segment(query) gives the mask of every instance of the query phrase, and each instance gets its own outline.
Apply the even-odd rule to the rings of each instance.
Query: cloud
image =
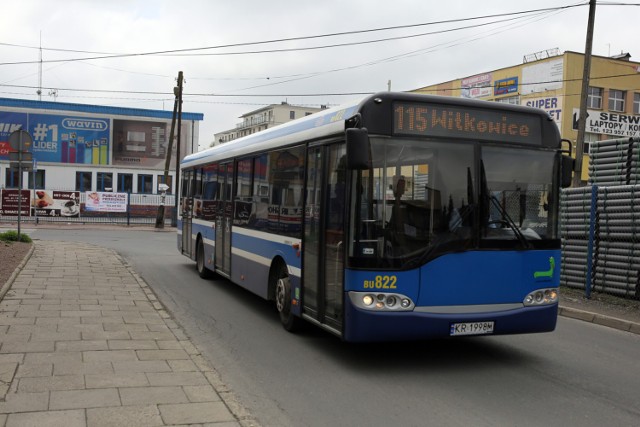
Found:
[[[173,106],[172,91],[178,71],[184,71],[186,80],[184,111],[201,112],[206,116],[200,128],[200,146],[207,146],[214,133],[234,127],[241,114],[271,103],[338,104],[353,97],[325,96],[311,97],[291,96],[306,93],[330,94],[386,90],[389,80],[393,90],[406,90],[518,64],[526,54],[557,47],[561,50],[583,51],[588,9],[580,7],[523,22],[502,24],[442,34],[337,48],[263,54],[216,56],[139,56],[71,63],[43,63],[42,81],[45,87],[76,89],[101,89],[124,92],[108,93],[58,91],[58,100],[63,101],[170,110]],[[42,33],[42,46],[95,52],[132,53],[203,47],[414,24],[558,6],[558,1],[530,0],[512,3],[494,0],[475,2],[452,0],[440,5],[420,0],[400,0],[385,2],[327,0],[322,2],[278,0],[267,2],[253,0],[227,1],[148,1],[24,0],[3,6],[5,22],[0,29],[0,42],[37,48]],[[598,5],[593,53],[602,55],[632,48],[635,9]],[[207,51],[213,52],[305,47],[411,34],[448,28],[461,24],[445,24],[411,29]],[[38,86],[38,63],[24,65],[1,65],[0,83]],[[38,49],[0,45],[1,62],[38,61]],[[35,89],[2,87],[0,96],[36,98]],[[47,51],[42,54],[44,59],[83,57],[91,54]],[[223,94],[248,95],[243,97],[192,96],[192,94]],[[384,60],[404,53],[412,53],[400,59]],[[250,95],[275,94],[267,98]],[[154,92],[146,95],[125,92]]]

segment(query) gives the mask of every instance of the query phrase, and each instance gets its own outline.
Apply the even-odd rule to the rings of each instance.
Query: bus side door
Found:
[[[233,162],[219,165],[218,180],[218,189],[219,187],[216,222],[216,239],[215,252],[216,250],[215,260],[216,270],[228,276],[230,272],[231,246],[231,231],[233,211],[232,191],[233,175]]]
[[[192,255],[192,229],[193,207],[193,188],[194,170],[187,170],[183,172],[182,190],[180,204],[179,208],[180,208],[182,219],[182,254],[191,257]]]
[[[304,239],[302,247],[304,252],[303,263],[303,313],[342,334],[344,286],[345,209],[346,197],[346,174],[344,158],[346,151],[345,144],[336,144],[329,146],[309,147],[307,162],[307,186]]]

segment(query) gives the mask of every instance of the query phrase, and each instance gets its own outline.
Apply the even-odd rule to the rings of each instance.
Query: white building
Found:
[[[214,141],[211,146],[231,141],[238,138],[248,135],[309,115],[326,108],[326,107],[319,108],[296,106],[283,102],[280,104],[273,104],[247,113],[241,116],[242,122],[238,123],[235,128],[214,134]]]
[[[8,141],[10,133],[21,128],[31,134],[33,143],[29,150],[32,154],[35,171],[23,173],[23,188],[35,188],[40,189],[84,191],[106,191],[151,194],[158,193],[158,184],[164,182],[164,173],[172,116],[172,111],[151,110],[4,98],[0,98],[0,188],[17,188],[19,181],[18,169],[12,167],[12,149]],[[182,113],[180,159],[198,149],[199,122],[203,120],[203,113]],[[170,175],[167,184],[172,188],[175,173],[177,129],[171,156]]]

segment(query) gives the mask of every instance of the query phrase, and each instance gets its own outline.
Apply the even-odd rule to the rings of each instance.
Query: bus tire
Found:
[[[301,329],[302,323],[302,319],[296,316],[291,312],[292,298],[290,280],[285,267],[282,263],[278,268],[278,273],[276,277],[275,292],[275,300],[280,319],[284,329],[290,332],[295,332]]]
[[[196,247],[196,265],[199,276],[204,279],[208,279],[213,276],[213,272],[205,267],[205,256],[203,240],[201,237],[198,240]]]

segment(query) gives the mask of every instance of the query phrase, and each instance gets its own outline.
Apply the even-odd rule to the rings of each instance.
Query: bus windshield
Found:
[[[557,155],[554,151],[488,146],[480,147],[472,142],[454,142],[435,139],[385,138],[371,137],[372,169],[352,173],[349,263],[351,267],[404,269],[413,268],[444,253],[481,248],[524,249],[543,246],[545,241],[556,239],[556,231],[553,225],[555,208],[550,210],[551,192]]]

